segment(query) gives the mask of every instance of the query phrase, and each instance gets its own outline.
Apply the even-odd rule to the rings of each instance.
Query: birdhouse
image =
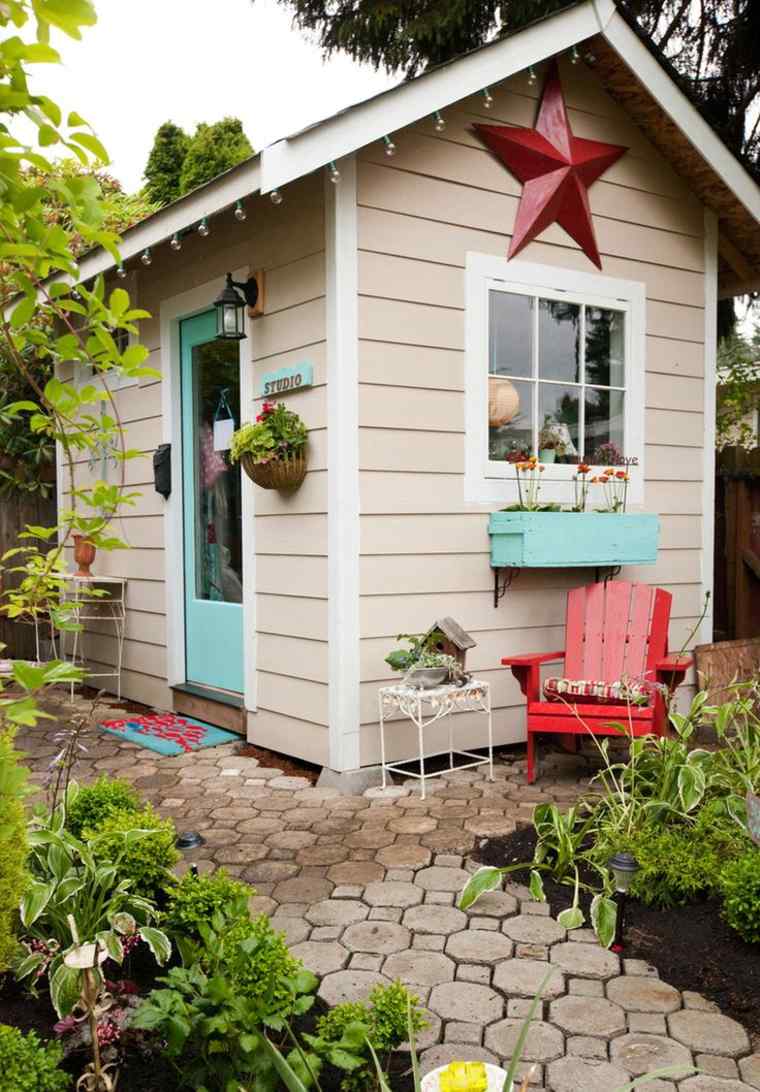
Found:
[[[430,647],[443,654],[453,656],[464,669],[467,650],[476,646],[476,641],[468,634],[462,628],[453,618],[445,617],[436,621],[429,629],[426,638],[436,638],[430,641]]]

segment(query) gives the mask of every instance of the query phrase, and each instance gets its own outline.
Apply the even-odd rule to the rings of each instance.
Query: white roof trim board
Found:
[[[457,102],[600,33],[641,81],[661,107],[756,220],[760,222],[760,188],[707,123],[618,12],[613,0],[585,0],[493,43],[391,89],[267,147],[256,156],[157,213],[126,233],[121,249],[123,262],[207,217],[258,191],[266,194],[350,154],[385,135],[392,134]],[[84,256],[79,269],[83,281],[114,266],[110,255],[100,250]]]

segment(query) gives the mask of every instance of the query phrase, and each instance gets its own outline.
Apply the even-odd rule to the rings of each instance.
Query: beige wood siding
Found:
[[[391,676],[384,659],[399,632],[422,632],[441,614],[453,615],[479,642],[469,655],[471,666],[492,684],[496,741],[520,740],[524,732],[524,701],[510,673],[499,666],[501,655],[562,647],[566,590],[589,579],[582,570],[524,571],[495,610],[485,507],[464,502],[464,271],[467,251],[505,256],[522,187],[485,149],[470,128],[474,121],[533,126],[542,77],[533,88],[523,73],[493,90],[494,108],[486,112],[479,96],[445,110],[447,129],[438,136],[429,119],[394,135],[398,154],[389,161],[380,143],[364,149],[359,155],[360,399],[362,764],[378,761],[376,691]],[[623,113],[595,83],[587,68],[564,64],[562,74],[571,124],[576,135],[626,145],[630,150],[589,192],[605,275],[645,283],[647,299],[646,357],[645,508],[662,516],[661,552],[656,566],[625,570],[624,576],[659,584],[674,593],[671,646],[680,647],[700,613],[703,411],[704,248],[702,207]],[[592,273],[595,267],[556,224],[519,255],[526,260]],[[486,740],[483,720],[469,715],[458,722],[472,743]],[[410,754],[408,724],[391,732],[391,755]]]
[[[304,485],[292,499],[256,488],[256,605],[255,609],[258,712],[249,714],[249,739],[320,763],[327,760],[326,459],[325,263],[322,179],[311,178],[289,186],[287,205],[276,209],[267,198],[248,202],[248,220],[239,224],[230,211],[210,220],[210,237],[186,236],[179,254],[165,245],[154,250],[150,268],[138,264],[136,304],[152,313],[142,324],[141,338],[151,351],[149,364],[160,371],[160,303],[239,267],[266,270],[266,314],[251,324],[251,336],[241,344],[243,367],[253,367],[256,390],[261,374],[306,360],[314,364],[314,388],[288,396],[288,405],[301,414],[310,427],[310,467]],[[95,572],[128,577],[128,604],[122,690],[126,697],[160,708],[171,708],[172,697],[166,681],[166,578],[164,501],[153,489],[152,454],[163,438],[161,381],[149,378],[114,395],[127,445],[144,453],[123,465],[125,483],[139,492],[135,505],[125,507],[113,529],[132,549],[97,556]],[[83,640],[92,669],[115,662],[115,641],[103,624],[93,622]],[[101,471],[78,465],[77,482],[94,481]],[[258,399],[241,414],[250,421],[258,410]],[[109,480],[122,472],[109,468]]]

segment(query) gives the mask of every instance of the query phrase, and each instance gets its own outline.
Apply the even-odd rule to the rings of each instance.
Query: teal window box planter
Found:
[[[659,535],[659,517],[649,513],[550,512],[495,512],[490,515],[491,563],[493,568],[615,567],[625,565],[651,564],[656,561]]]

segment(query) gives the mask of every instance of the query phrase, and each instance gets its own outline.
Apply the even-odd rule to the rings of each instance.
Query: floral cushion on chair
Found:
[[[549,677],[544,681],[543,692],[545,700],[573,702],[579,700],[588,704],[613,704],[645,706],[650,704],[653,688],[650,684],[627,681],[611,682],[583,680],[573,680],[561,677]]]

